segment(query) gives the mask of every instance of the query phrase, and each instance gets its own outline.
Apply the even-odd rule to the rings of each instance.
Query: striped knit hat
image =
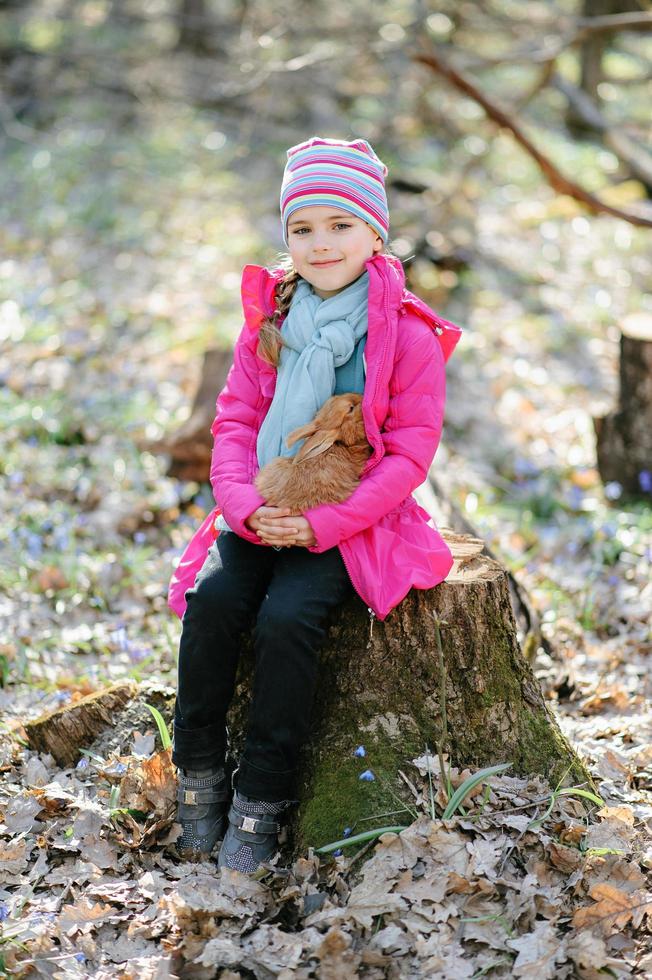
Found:
[[[303,207],[316,205],[335,206],[355,215],[371,225],[386,243],[388,238],[389,216],[384,180],[388,170],[365,139],[357,139],[350,142],[314,136],[288,150],[280,197],[280,205],[284,243],[288,245],[287,220],[293,212]]]

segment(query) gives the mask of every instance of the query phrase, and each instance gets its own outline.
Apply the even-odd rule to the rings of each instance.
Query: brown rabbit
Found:
[[[311,422],[292,431],[287,438],[288,448],[301,439],[306,440],[294,457],[277,457],[265,465],[255,477],[254,484],[269,505],[288,507],[299,513],[318,504],[340,502],[348,498],[358,484],[363,467],[372,450],[367,440],[362,415],[362,394],[347,393],[329,397]]]

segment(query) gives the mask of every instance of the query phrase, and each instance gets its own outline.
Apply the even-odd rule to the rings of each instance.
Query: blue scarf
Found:
[[[336,382],[335,369],[349,360],[359,339],[367,333],[369,273],[366,269],[359,278],[335,295],[323,300],[315,294],[310,284],[304,279],[299,280],[287,315],[281,327],[281,334],[285,345],[281,350],[274,396],[258,434],[257,453],[260,468],[278,455],[289,457],[296,454],[303,440],[288,448],[285,441],[290,432],[310,421],[334,391]]]

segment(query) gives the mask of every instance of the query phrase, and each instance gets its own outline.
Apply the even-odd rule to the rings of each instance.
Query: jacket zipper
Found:
[[[389,304],[387,284],[383,276],[383,304],[385,315],[386,323],[390,323],[389,316]],[[386,330],[379,367],[384,364],[388,343]],[[361,476],[365,476],[379,463],[382,458],[379,454],[377,459],[364,469]],[[378,370],[376,376],[373,395],[371,405],[375,404],[375,400],[379,385],[379,377],[380,371]]]
[[[365,604],[370,615],[370,640],[373,629],[373,620],[376,615],[372,607],[368,605],[368,600],[356,579],[352,574],[345,555],[346,549],[346,539],[338,547],[351,581],[356,591]],[[383,276],[383,287],[384,293],[383,300],[386,322],[389,323],[389,305],[387,284]],[[386,330],[385,334],[383,348],[379,368],[384,364],[388,343]],[[371,404],[374,404],[379,385],[379,380],[380,370],[378,370],[376,376],[373,395]],[[379,456],[375,462],[363,471],[362,476],[366,475],[369,472],[379,463],[383,456]]]
[[[352,584],[358,595],[366,606],[370,617],[370,640],[373,627],[373,620],[376,616],[376,614],[372,607],[368,605],[369,600],[365,596],[360,588],[355,576],[352,573],[345,554],[346,548],[346,541],[342,541],[338,546],[342,559]]]

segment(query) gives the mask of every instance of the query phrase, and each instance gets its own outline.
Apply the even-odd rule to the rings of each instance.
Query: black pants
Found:
[[[328,613],[354,591],[337,547],[317,555],[298,545],[277,550],[248,542],[231,531],[222,531],[210,549],[193,587],[188,592],[180,642],[172,761],[181,768],[198,768],[221,764],[225,754],[225,716],[233,695],[242,632],[253,625],[255,661],[254,681],[244,749],[234,782],[241,793],[263,801],[292,798],[299,750],[308,736],[318,668],[318,653],[326,637]]]

